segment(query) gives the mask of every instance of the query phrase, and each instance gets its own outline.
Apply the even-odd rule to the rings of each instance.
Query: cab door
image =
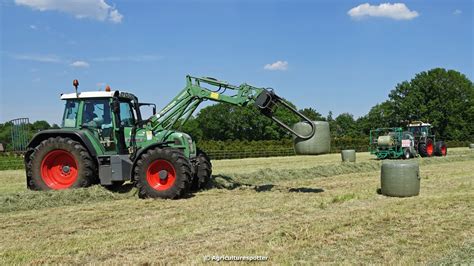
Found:
[[[80,128],[86,129],[93,134],[93,135],[101,145],[105,152],[115,152],[116,148],[115,142],[114,131],[112,116],[110,105],[110,100],[106,98],[104,99],[85,99],[82,104],[82,111],[81,115],[79,119],[80,124]]]
[[[134,127],[136,120],[135,114],[133,110],[134,110],[131,102],[126,100],[120,100],[120,126],[123,132],[124,139],[125,143],[125,147],[127,150],[130,148],[131,142],[131,138],[132,128]]]

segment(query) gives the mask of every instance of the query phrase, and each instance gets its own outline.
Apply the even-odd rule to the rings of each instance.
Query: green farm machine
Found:
[[[371,154],[375,154],[380,159],[395,159],[400,158],[407,159],[419,156],[423,157],[440,156],[447,156],[447,147],[444,141],[436,141],[435,135],[431,133],[431,124],[419,121],[415,121],[409,124],[406,131],[399,127],[391,128],[379,128],[370,131],[370,145],[369,149]]]
[[[249,106],[253,104],[266,116],[282,127],[301,139],[310,139],[315,133],[315,126],[309,119],[290,106],[270,89],[255,87],[244,83],[237,86],[208,77],[202,78],[187,76],[185,88],[157,114],[155,104],[139,102],[136,96],[130,93],[118,91],[111,91],[109,87],[104,91],[77,92],[78,81],[74,80],[75,93],[61,94],[61,99],[65,101],[65,108],[61,128],[56,130],[45,130],[36,134],[29,143],[25,157],[27,188],[34,190],[54,190],[83,187],[99,183],[104,186],[113,187],[121,186],[126,180],[136,184],[140,198],[165,198],[172,199],[182,197],[189,191],[205,187],[210,180],[212,171],[212,165],[206,153],[196,148],[196,144],[189,135],[176,129],[184,124],[201,103],[208,100],[238,106]],[[299,134],[273,115],[276,108],[287,108],[311,126],[311,132],[307,135]],[[152,107],[153,115],[147,119],[142,118],[140,108],[144,106]]]

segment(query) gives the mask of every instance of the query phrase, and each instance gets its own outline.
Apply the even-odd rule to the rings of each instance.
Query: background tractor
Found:
[[[73,82],[76,92],[61,95],[61,99],[66,100],[61,129],[40,131],[29,142],[25,156],[27,187],[34,190],[53,190],[83,187],[98,183],[110,187],[120,186],[126,181],[132,181],[137,187],[140,198],[180,198],[191,189],[204,188],[211,178],[212,165],[206,153],[196,148],[195,141],[187,134],[174,129],[183,125],[202,102],[208,100],[239,106],[248,106],[254,103],[262,113],[296,136],[302,139],[310,139],[315,133],[315,126],[310,120],[285,102],[270,89],[260,88],[245,84],[236,86],[211,78],[200,78],[187,76],[185,88],[157,114],[155,104],[140,103],[135,95],[126,92],[112,91],[108,87],[105,91],[77,92],[78,81]],[[287,125],[274,116],[274,111],[279,107],[287,108],[311,126],[310,134],[302,135],[294,131]],[[154,114],[148,119],[142,119],[140,107],[151,106]],[[203,84],[217,89],[215,90],[206,89]],[[226,91],[234,94],[225,94]]]
[[[447,147],[444,141],[436,141],[435,135],[431,133],[431,124],[419,121],[415,121],[407,125],[407,131],[405,131],[401,128],[379,128],[370,131],[370,144],[369,149],[371,154],[375,154],[380,159],[385,159],[390,158],[394,159],[399,158],[407,159],[415,157],[419,154],[421,157],[442,156],[447,156]]]

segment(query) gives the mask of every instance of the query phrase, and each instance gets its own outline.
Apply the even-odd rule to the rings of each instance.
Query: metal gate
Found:
[[[10,123],[12,123],[11,135],[12,151],[17,152],[25,152],[29,141],[29,119],[27,118],[18,118],[10,121]]]

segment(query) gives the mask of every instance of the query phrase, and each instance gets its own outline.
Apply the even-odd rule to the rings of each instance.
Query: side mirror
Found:
[[[152,114],[155,115],[156,115],[156,104],[150,103],[139,103],[139,107],[144,106],[151,106],[152,108]]]

